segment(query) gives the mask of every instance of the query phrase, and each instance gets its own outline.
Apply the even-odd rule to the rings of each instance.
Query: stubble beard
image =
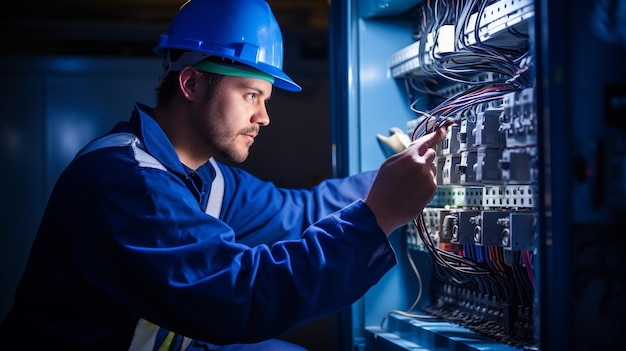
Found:
[[[217,158],[235,163],[242,163],[248,158],[250,145],[244,151],[237,147],[236,140],[242,133],[246,133],[248,131],[239,131],[233,134],[227,130],[220,128],[220,122],[214,118],[205,109],[204,113],[199,113],[194,116],[194,127],[197,132],[202,142],[202,147],[208,151]]]
[[[219,156],[228,160],[235,163],[242,163],[248,158],[249,154],[249,147],[242,151],[235,146],[234,141],[231,135],[227,134],[219,135],[219,132],[214,134],[217,134],[211,139],[206,141],[212,143],[214,149]]]

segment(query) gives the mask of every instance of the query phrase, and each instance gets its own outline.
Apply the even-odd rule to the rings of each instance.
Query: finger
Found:
[[[419,138],[411,144],[416,143],[418,146],[418,154],[422,155],[429,149],[435,149],[438,144],[444,139],[447,133],[447,128],[448,127],[444,126],[433,132],[425,135]]]
[[[447,119],[443,119],[436,127],[435,125],[435,129],[438,129],[444,127],[448,127],[452,125],[456,124],[455,120],[450,118],[445,118]]]
[[[422,153],[421,153],[424,160],[427,164],[434,164],[434,163],[436,159],[436,151],[432,148],[428,148]]]

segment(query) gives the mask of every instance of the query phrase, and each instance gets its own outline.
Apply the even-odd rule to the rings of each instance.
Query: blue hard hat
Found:
[[[158,44],[153,50],[162,57],[168,57],[168,50],[179,50],[195,52],[201,54],[200,58],[214,56],[244,64],[275,77],[274,86],[290,91],[301,91],[301,87],[282,71],[283,63],[283,40],[281,31],[277,21],[268,4],[265,0],[189,0],[181,6],[178,12],[172,20],[166,33],[161,36]]]

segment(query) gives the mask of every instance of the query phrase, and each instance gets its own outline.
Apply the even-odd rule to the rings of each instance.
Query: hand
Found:
[[[369,192],[364,201],[375,214],[377,222],[383,231],[388,235],[400,226],[404,225],[417,216],[432,199],[436,191],[436,167],[434,163],[436,158],[436,147],[445,136],[448,128],[444,126],[433,132],[425,135],[410,143],[406,149],[388,158],[381,166]]]

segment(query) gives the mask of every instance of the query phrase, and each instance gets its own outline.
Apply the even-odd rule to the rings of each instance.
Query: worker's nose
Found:
[[[253,117],[253,122],[258,124],[262,126],[268,126],[270,122],[270,118],[266,107],[263,103],[262,107],[261,105],[258,110]]]

